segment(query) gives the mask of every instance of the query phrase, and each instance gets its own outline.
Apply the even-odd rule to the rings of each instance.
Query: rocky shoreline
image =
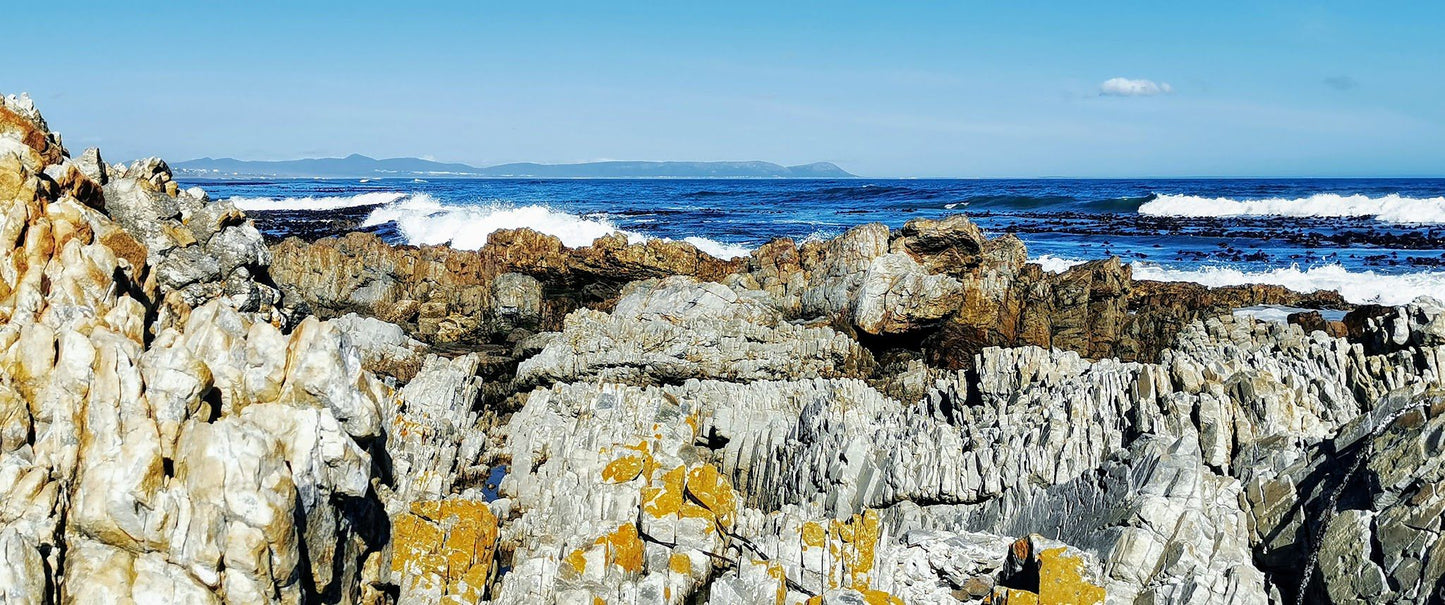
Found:
[[[1350,306],[1337,293],[1137,281],[1116,258],[1045,272],[1014,236],[987,237],[964,216],[859,227],[827,242],[776,240],[735,261],[718,260],[685,243],[604,238],[578,249],[531,230],[497,231],[480,251],[389,245],[373,234],[268,243],[244,214],[198,189],[181,190],[161,159],[107,166],[96,149],[72,157],[26,97],[5,97],[0,110],[0,518],[0,603],[201,603],[1284,603],[1427,602],[1445,597],[1441,512],[1445,510],[1445,304],[1426,298],[1402,307]],[[1341,322],[1304,312],[1278,324],[1231,314],[1232,309],[1261,304],[1349,311]]]

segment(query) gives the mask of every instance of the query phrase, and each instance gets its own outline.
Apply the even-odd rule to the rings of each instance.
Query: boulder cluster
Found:
[[[4,97],[0,120],[0,603],[810,603],[1422,603],[1445,599],[1445,454],[1445,305],[1429,298],[1401,307],[1359,306],[1337,323],[1306,313],[1276,324],[1229,312],[1256,303],[1347,309],[1336,294],[1139,282],[1114,258],[1051,273],[1030,262],[1014,237],[987,238],[964,217],[859,227],[830,241],[771,241],[743,260],[719,261],[684,243],[603,238],[581,249],[529,230],[497,232],[480,251],[391,246],[368,234],[268,246],[248,218],[227,203],[179,186],[160,159],[108,166],[94,149],[73,158],[25,97]]]

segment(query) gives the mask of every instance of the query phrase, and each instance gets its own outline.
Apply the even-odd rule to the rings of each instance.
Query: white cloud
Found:
[[[1120,77],[1116,77],[1107,80],[1100,85],[1100,95],[1109,96],[1153,96],[1172,93],[1173,89],[1171,85],[1146,79],[1132,79]]]

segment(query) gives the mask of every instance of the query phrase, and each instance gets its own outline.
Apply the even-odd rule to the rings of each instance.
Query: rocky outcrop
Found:
[[[575,370],[549,375],[550,387],[532,393],[505,429],[515,467],[502,487],[522,534],[504,536],[502,545],[531,570],[567,569],[566,552],[608,542],[629,519],[637,519],[644,563],[628,570],[606,567],[585,582],[561,572],[527,586],[545,598],[655,594],[677,588],[654,577],[686,543],[737,569],[709,589],[718,602],[742,602],[777,593],[786,601],[813,595],[839,600],[845,593],[916,602],[1025,599],[1040,592],[1015,592],[997,560],[980,555],[965,575],[944,564],[923,567],[916,552],[948,552],[951,543],[1008,544],[1008,536],[1038,533],[1080,549],[1082,589],[1115,602],[1264,602],[1282,591],[1282,570],[1256,564],[1257,555],[1285,548],[1266,545],[1257,512],[1243,506],[1251,484],[1272,473],[1260,449],[1287,445],[1297,458],[1374,409],[1387,394],[1413,400],[1442,385],[1433,333],[1435,307],[1425,301],[1396,315],[1367,321],[1372,334],[1389,334],[1415,353],[1367,353],[1364,346],[1289,325],[1227,315],[1188,325],[1157,363],[1090,361],[1076,353],[1030,347],[984,350],[968,371],[923,370],[921,396],[907,405],[854,378],[813,376],[799,363],[796,373],[742,378],[712,371],[670,376],[665,362],[618,364],[629,371],[600,375],[583,363],[550,364]],[[670,467],[680,476],[712,465],[733,491],[732,524],[719,525],[722,542],[657,538],[681,529],[648,529],[647,496]],[[610,315],[582,310],[579,315],[635,340],[663,316],[696,331],[699,315],[726,326],[739,312],[721,313],[698,303],[691,281],[638,284]],[[857,536],[860,524],[871,537],[868,567],[811,565],[810,542],[837,559],[852,546],[823,536]],[[731,348],[724,339],[669,336],[699,360]],[[577,343],[612,341],[570,324],[549,346],[576,356]],[[549,535],[577,536],[578,542],[538,549],[528,545]],[[577,487],[559,477],[586,477]]]
[[[181,191],[159,159],[107,167],[93,150],[74,162],[25,101],[6,99],[0,140],[21,142],[0,150],[0,437],[0,593],[7,602],[354,602],[396,592],[379,568],[393,547],[378,494],[377,446],[384,442],[383,410],[392,408],[392,389],[363,366],[416,348],[366,322],[292,321],[278,310],[279,292],[266,283],[268,251],[243,215],[195,190]]]
[[[853,333],[876,350],[897,347],[915,350],[932,364],[952,368],[966,368],[984,347],[1033,345],[1074,351],[1091,358],[1114,357],[1132,361],[1153,361],[1185,325],[1245,306],[1271,304],[1343,309],[1349,306],[1335,293],[1298,294],[1276,286],[1260,285],[1212,289],[1197,285],[1132,281],[1130,267],[1114,259],[1085,263],[1054,274],[1028,263],[1024,244],[1010,235],[988,240],[962,215],[940,220],[915,219],[893,233],[881,225],[863,225],[827,242],[808,242],[800,247],[787,240],[772,241],[751,253],[747,271],[729,279],[728,284],[767,292],[774,305],[790,319],[821,319]]]
[[[872,356],[853,340],[826,327],[804,327],[785,322],[780,313],[764,302],[715,283],[700,283],[688,277],[674,277],[654,283],[644,282],[622,298],[611,314],[582,309],[568,317],[561,333],[551,336],[540,352],[519,364],[516,379],[520,386],[587,380],[633,383],[676,383],[692,378],[705,378],[746,381],[801,377],[865,376],[872,370]]]
[[[1105,259],[1053,274],[1029,263],[1018,239],[986,237],[964,218],[859,227],[829,242],[770,241],[744,262],[722,263],[682,244],[604,238],[577,250],[530,231],[498,232],[481,252],[386,246],[370,235],[264,247],[246,217],[197,190],[182,191],[159,159],[108,167],[94,150],[73,160],[26,99],[6,97],[0,115],[0,599],[6,602],[299,603],[1104,603],[1429,602],[1445,597],[1440,521],[1445,505],[1445,304],[1427,297],[1400,307],[1360,306],[1338,323],[1305,314],[1274,324],[1227,312],[1251,304],[1336,306],[1338,299],[1256,286],[1224,289],[1133,281],[1127,266]]]
[[[600,238],[589,247],[569,249],[558,238],[525,229],[493,233],[485,247],[476,251],[455,250],[444,246],[392,246],[373,235],[360,233],[309,243],[293,238],[272,247],[271,274],[287,293],[287,299],[325,318],[354,312],[403,325],[411,336],[433,344],[506,342],[518,329],[526,333],[557,329],[565,315],[584,305],[607,309],[625,285],[635,280],[684,274],[713,282],[734,271],[740,263],[718,260],[685,243],[655,240],[632,245],[621,235]]]

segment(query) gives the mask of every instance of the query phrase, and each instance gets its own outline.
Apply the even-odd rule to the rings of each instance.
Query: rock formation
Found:
[[[1254,286],[1222,289],[1134,281],[1118,260],[1095,261],[1054,274],[1030,263],[1018,239],[986,237],[964,217],[860,227],[828,242],[770,241],[743,261],[723,263],[682,244],[604,238],[577,250],[529,230],[499,232],[478,252],[389,246],[370,235],[265,246],[251,222],[229,205],[179,186],[159,159],[108,167],[93,149],[73,159],[26,98],[6,97],[0,112],[0,602],[294,603],[1282,603],[1431,602],[1445,598],[1441,511],[1445,511],[1445,305],[1430,298],[1400,307],[1360,306],[1336,324],[1303,314],[1278,324],[1230,314],[1230,308],[1261,303],[1344,308],[1337,296]]]
[[[715,281],[737,269],[739,263],[716,260],[687,243],[653,240],[643,244],[629,244],[623,235],[601,238],[588,248],[568,249],[555,237],[527,230],[495,232],[485,247],[476,251],[455,250],[444,246],[390,246],[374,235],[360,233],[309,243],[293,237],[273,247],[271,271],[291,301],[324,318],[354,312],[403,325],[413,337],[435,344],[479,344],[505,342],[515,329],[527,332],[557,328],[566,314],[584,305],[606,307],[627,283],[640,279],[687,275]]]

